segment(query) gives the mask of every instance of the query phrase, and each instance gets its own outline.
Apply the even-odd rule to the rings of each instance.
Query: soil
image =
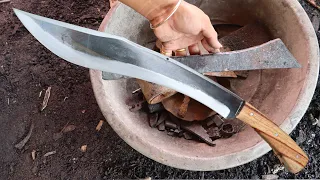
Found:
[[[13,13],[12,7],[51,18],[93,29],[97,29],[109,9],[109,2],[105,0],[11,0],[11,3],[0,3],[0,123],[0,179],[98,179],[121,178],[188,178],[192,179],[215,178],[260,178],[266,174],[276,173],[280,178],[320,178],[320,169],[318,165],[320,160],[320,127],[312,124],[312,119],[320,116],[320,82],[309,109],[298,126],[291,134],[293,138],[297,140],[310,157],[310,162],[304,171],[296,175],[291,174],[282,169],[279,162],[272,152],[252,162],[235,168],[212,172],[196,172],[176,169],[158,163],[143,156],[130,147],[121,139],[116,134],[106,122],[98,133],[95,129],[97,124],[104,119],[94,97],[90,82],[88,69],[65,62],[44,48],[22,25]],[[32,123],[34,127],[31,137],[24,147],[20,150],[13,147],[27,135]],[[48,87],[52,88],[48,105],[42,112],[40,110],[45,91]],[[299,0],[311,19],[315,9],[303,0]],[[75,125],[75,129],[65,133],[59,133],[66,125]],[[83,153],[80,149],[82,145],[87,145],[87,151]],[[34,161],[31,154],[34,149],[37,154]],[[57,152],[44,158],[45,154],[53,151]],[[320,38],[319,29],[317,34]],[[41,97],[38,95],[42,91]]]

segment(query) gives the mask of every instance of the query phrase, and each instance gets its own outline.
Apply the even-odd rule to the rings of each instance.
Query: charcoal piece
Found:
[[[142,101],[137,103],[133,105],[130,105],[132,106],[128,109],[132,112],[136,112],[142,109],[143,108],[143,104],[146,103]]]
[[[181,120],[175,116],[171,113],[169,113],[169,116],[170,120],[179,126],[180,126],[181,122],[186,122],[182,120]]]
[[[210,138],[216,140],[214,139],[219,139],[221,137],[220,130],[218,127],[211,127],[207,129],[207,132]]]
[[[174,133],[178,134],[183,130],[177,129],[176,129],[175,128]]]
[[[165,126],[164,121],[157,126],[159,131],[165,131]]]
[[[215,115],[213,118],[213,120],[217,127],[220,127],[224,122],[220,116],[219,115]]]
[[[188,132],[184,132],[183,135],[183,137],[187,140],[192,140],[193,139],[192,135]]]
[[[158,120],[158,113],[152,113],[154,114],[149,114],[149,123],[150,127],[155,128]]]
[[[156,126],[158,126],[162,123],[167,119],[169,118],[168,113],[166,111],[162,112],[159,116],[160,116],[157,122]]]
[[[182,130],[181,129],[178,135],[178,137],[183,137],[185,135],[182,135],[186,132]]]
[[[181,126],[181,128],[196,136],[206,143],[211,146],[215,146],[215,145],[212,140],[209,136],[207,132],[202,126],[202,125],[197,123],[194,123],[186,125],[185,124]]]
[[[208,118],[204,121],[203,120],[203,125],[207,128],[212,127],[210,126],[215,126],[215,121],[213,119],[215,116],[215,115]]]
[[[161,104],[163,103],[158,103],[156,104],[148,104],[149,113],[153,113],[163,111],[164,109],[163,105]]]
[[[172,131],[170,131],[166,133],[168,134],[167,135],[175,137],[173,136],[176,136],[176,133]]]
[[[143,95],[141,91],[140,92],[136,92],[138,93],[133,94],[125,100],[125,104],[129,106],[132,106],[138,103],[139,102],[146,102]]]
[[[228,89],[232,88],[231,87],[230,78],[222,77],[217,77],[216,79],[219,84]]]
[[[223,124],[221,128],[220,133],[223,139],[224,138],[229,138],[235,133],[234,128],[232,124]]]
[[[167,128],[174,129],[178,129],[177,123],[176,125],[174,122],[173,122],[167,119],[166,121],[165,119],[165,127]]]

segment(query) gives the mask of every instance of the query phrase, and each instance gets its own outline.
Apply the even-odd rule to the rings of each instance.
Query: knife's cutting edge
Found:
[[[134,43],[124,38],[119,37],[69,24],[35,15],[15,9],[14,12],[29,31],[36,39],[56,55],[72,63],[89,68],[123,75],[145,80],[151,82],[168,87],[184,94],[202,103],[215,111],[225,118],[235,118],[237,114],[242,108],[244,101],[235,94],[190,68],[172,59],[148,49]],[[173,76],[172,72],[175,72]]]

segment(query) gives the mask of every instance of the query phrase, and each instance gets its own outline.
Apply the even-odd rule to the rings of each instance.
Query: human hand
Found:
[[[209,17],[201,10],[197,7],[188,3],[183,1],[177,10],[171,18],[166,22],[160,26],[153,30],[162,45],[161,50],[165,55],[171,56],[173,51],[179,50],[178,51],[178,54],[182,52],[178,49],[188,48],[191,55],[200,54],[200,49],[198,43],[202,43],[203,47],[209,52],[219,52],[219,50],[222,46],[218,40],[217,33],[214,29],[212,25]]]

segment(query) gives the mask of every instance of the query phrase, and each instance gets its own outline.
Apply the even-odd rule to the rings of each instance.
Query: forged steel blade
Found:
[[[270,41],[261,45],[249,48],[242,50],[213,54],[201,55],[185,56],[181,57],[171,57],[174,59],[185,65],[186,65],[200,73],[212,72],[235,71],[248,70],[267,69],[290,68],[300,68],[301,66],[290,52],[280,38]],[[104,80],[115,80],[123,78],[130,78],[115,74],[104,72],[103,77]]]
[[[148,49],[132,42],[124,38],[69,24],[14,9],[15,13],[23,24],[36,39],[52,52],[63,59],[72,63],[85,67],[140,79],[151,82],[173,89],[186,95],[202,103],[226,118],[235,118],[237,114],[242,108],[244,101],[239,97],[230,91],[213,81],[192,69],[168,57]]]
[[[249,70],[266,69],[289,68],[300,68],[300,65],[290,52],[282,41],[282,40],[278,38],[270,41],[261,45],[242,50],[221,53],[213,54],[179,57],[174,57],[174,59],[196,70],[201,73],[210,72],[234,71]]]

